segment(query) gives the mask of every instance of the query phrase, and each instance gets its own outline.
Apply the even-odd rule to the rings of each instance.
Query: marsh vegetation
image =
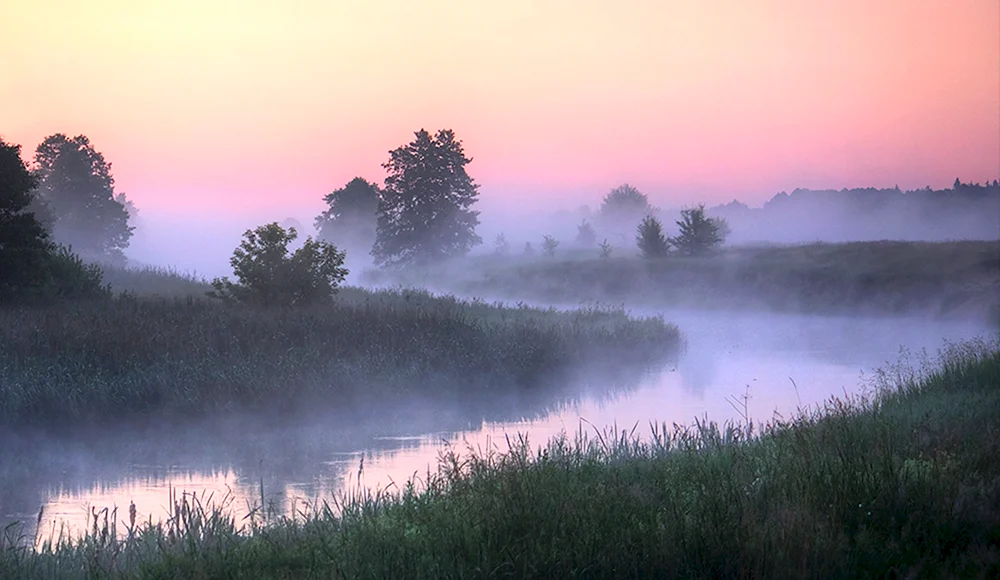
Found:
[[[171,498],[171,518],[159,523],[144,523],[113,512],[96,513],[91,532],[81,539],[52,538],[36,552],[24,546],[16,526],[7,528],[0,542],[0,569],[6,577],[146,576],[365,577],[633,577],[639,576],[812,578],[821,569],[826,577],[845,578],[891,574],[988,578],[1000,573],[1000,499],[996,461],[1000,412],[1000,344],[969,342],[948,347],[932,366],[887,368],[876,376],[866,396],[831,400],[820,409],[765,423],[699,423],[686,427],[653,424],[647,434],[635,427],[605,430],[585,428],[536,447],[523,438],[511,437],[504,448],[457,450],[442,456],[438,468],[422,482],[389,491],[356,490],[288,518],[258,511],[240,522],[222,505],[184,494]]]

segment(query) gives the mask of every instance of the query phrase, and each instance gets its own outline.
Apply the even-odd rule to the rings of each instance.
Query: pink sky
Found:
[[[606,191],[625,180],[642,188],[660,206],[741,199],[755,205],[777,192],[798,187],[947,186],[958,176],[975,182],[1000,176],[1000,4],[995,0],[678,1],[516,0],[477,2],[466,0],[278,0],[137,2],[133,0],[35,0],[4,3],[0,22],[0,135],[30,151],[49,133],[86,134],[113,164],[118,187],[146,211],[222,209],[236,213],[284,206],[319,210],[322,196],[358,175],[381,181],[388,150],[408,142],[416,129],[453,128],[476,160],[468,167],[489,203],[547,200],[572,206],[597,203]]]

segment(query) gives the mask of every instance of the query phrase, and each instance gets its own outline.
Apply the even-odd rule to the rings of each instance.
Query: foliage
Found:
[[[604,197],[599,211],[603,218],[613,220],[633,220],[650,213],[652,209],[646,195],[641,193],[637,188],[628,184],[624,184],[612,190]]]
[[[692,256],[700,256],[709,254],[722,244],[724,240],[720,231],[721,223],[706,216],[704,204],[692,208],[684,209],[681,213],[682,219],[676,222],[680,230],[679,235],[671,240],[673,244],[681,254]]]
[[[523,255],[527,257],[534,256],[535,254],[535,250],[530,242],[526,242],[522,252]]]
[[[558,247],[559,243],[555,238],[549,235],[545,235],[543,239],[542,248],[543,254],[547,257],[554,257],[556,248]]]
[[[377,184],[368,181],[357,176],[343,187],[328,194],[323,198],[328,207],[315,219],[315,226],[318,232],[318,238],[342,248],[361,250],[366,254],[370,252],[375,241],[376,229],[376,217],[381,192]]]
[[[24,302],[43,302],[56,300],[106,297],[109,293],[101,280],[101,271],[97,266],[87,265],[66,247],[51,242],[43,226],[32,213],[32,190],[36,184],[35,176],[31,175],[20,158],[20,147],[0,141],[0,304]]]
[[[286,230],[275,222],[245,232],[243,242],[234,252],[230,262],[239,283],[232,283],[227,277],[213,279],[212,284],[214,291],[207,293],[212,297],[265,306],[301,306],[330,300],[341,282],[346,278],[348,271],[343,265],[345,253],[328,243],[307,238],[302,247],[290,254],[288,245],[298,237],[294,227]]]
[[[20,146],[7,143],[0,138],[0,304],[24,299],[39,291],[46,281],[46,264],[50,251],[50,244],[47,233],[29,208],[36,182],[25,166],[20,156]]]
[[[613,246],[609,243],[606,237],[599,246],[599,256],[601,260],[606,260],[610,258],[613,250]]]
[[[670,243],[664,235],[661,224],[658,219],[651,215],[647,215],[640,224],[637,229],[637,244],[644,258],[660,258],[666,256],[670,247]]]
[[[503,232],[496,235],[494,242],[494,252],[499,255],[508,255],[510,252],[510,246]]]
[[[595,244],[597,236],[594,228],[592,224],[585,219],[577,228],[577,234],[575,239],[576,243],[582,246],[591,247]]]
[[[465,154],[462,145],[451,130],[440,130],[434,137],[421,128],[411,143],[390,152],[390,160],[382,166],[390,173],[385,180],[385,189],[378,205],[376,237],[372,253],[378,266],[436,263],[447,257],[464,255],[474,246],[483,242],[475,232],[480,212],[469,209],[478,199],[478,186],[466,172],[466,165],[472,161]]]
[[[39,194],[51,211],[54,220],[52,234],[54,241],[71,246],[87,258],[124,262],[124,251],[128,246],[134,228],[129,225],[129,213],[115,194],[111,166],[83,134],[70,139],[61,133],[46,138],[36,149],[35,158],[36,174],[40,181]]]
[[[260,507],[241,523],[224,504],[207,505],[185,496],[169,520],[142,524],[119,535],[98,528],[83,538],[55,538],[36,552],[16,544],[16,532],[0,538],[0,572],[16,578],[86,577],[237,577],[460,578],[494,576],[525,578],[995,578],[1000,576],[1000,464],[996,460],[1000,422],[1000,345],[971,343],[946,349],[933,371],[893,368],[878,374],[871,399],[829,400],[821,409],[761,426],[750,420],[722,425],[701,420],[690,426],[652,425],[648,435],[614,427],[565,433],[536,448],[526,437],[511,436],[506,446],[445,451],[435,472],[389,490],[355,491],[286,518]]]

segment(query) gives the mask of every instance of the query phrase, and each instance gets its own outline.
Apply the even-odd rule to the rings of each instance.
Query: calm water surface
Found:
[[[61,532],[75,535],[87,528],[90,510],[118,507],[118,521],[125,521],[129,504],[134,501],[140,520],[165,518],[171,493],[189,492],[217,502],[229,497],[231,508],[238,517],[262,500],[288,514],[352,488],[390,488],[415,477],[419,480],[435,467],[440,453],[448,447],[507,448],[505,437],[523,434],[536,446],[561,433],[614,426],[648,435],[650,422],[689,423],[702,416],[719,422],[739,417],[731,401],[748,396],[747,407],[753,420],[766,420],[778,413],[789,417],[799,408],[815,405],[832,395],[858,392],[874,370],[899,360],[901,348],[916,354],[925,348],[932,357],[945,342],[987,335],[987,329],[972,322],[933,322],[914,320],[680,311],[666,311],[665,318],[678,324],[689,343],[682,361],[618,394],[573,401],[554,409],[530,409],[526,414],[536,418],[493,422],[455,415],[430,406],[410,413],[422,417],[418,426],[394,419],[358,424],[349,418],[325,419],[278,427],[236,423],[199,426],[147,433],[121,433],[109,424],[107,435],[96,440],[50,443],[31,441],[21,445],[30,451],[11,468],[11,460],[0,459],[0,523],[22,520],[39,542]],[[34,525],[41,507],[42,518],[37,534]]]

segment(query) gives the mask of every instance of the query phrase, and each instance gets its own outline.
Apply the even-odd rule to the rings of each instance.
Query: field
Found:
[[[602,261],[595,250],[568,250],[550,258],[489,255],[474,257],[436,273],[370,273],[370,278],[377,282],[423,285],[460,294],[576,305],[583,302],[625,303],[632,307],[692,307],[720,309],[759,309],[786,312],[979,317],[1000,315],[1000,242],[894,242],[887,241],[789,246],[732,247],[705,258],[673,256],[652,260],[620,253]]]
[[[57,426],[71,429],[75,425],[210,415],[221,412],[258,411],[279,414],[319,408],[365,410],[411,399],[456,398],[494,406],[517,400],[565,395],[574,371],[588,370],[613,382],[616,374],[638,373],[671,360],[683,345],[678,329],[659,317],[633,318],[621,309],[599,308],[562,311],[503,306],[403,290],[371,292],[345,288],[335,305],[308,309],[263,310],[215,302],[199,296],[204,284],[175,273],[112,271],[107,279],[114,289],[127,292],[110,300],[0,309],[0,426]],[[147,295],[158,288],[172,297]]]
[[[173,517],[162,525],[128,521],[125,513],[97,512],[91,533],[80,540],[52,537],[37,551],[27,550],[14,525],[0,541],[0,576],[13,578],[106,577],[324,577],[337,578],[580,577],[773,578],[938,577],[995,578],[1000,572],[1000,418],[1000,342],[950,345],[933,366],[900,365],[880,371],[865,398],[836,400],[792,419],[766,424],[696,424],[690,427],[654,426],[650,435],[639,437],[636,428],[599,432],[583,430],[534,450],[529,442],[513,438],[506,449],[447,453],[423,484],[375,493],[359,491],[290,518],[275,517],[262,509],[247,521],[234,521],[223,506],[190,496],[172,497]]]

